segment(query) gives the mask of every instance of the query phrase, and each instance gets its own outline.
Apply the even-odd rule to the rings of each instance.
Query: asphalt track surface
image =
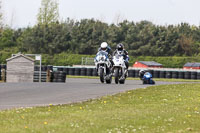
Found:
[[[41,106],[45,106],[51,104],[55,105],[60,104],[66,104],[84,101],[91,99],[99,98],[103,96],[110,95],[111,95],[129,90],[131,90],[139,88],[144,88],[153,85],[143,85],[141,81],[139,80],[126,80],[126,84],[115,84],[113,80],[111,84],[105,84],[100,83],[99,79],[93,79],[73,78],[67,78],[65,83],[0,83],[0,110],[25,107]],[[167,84],[175,84],[178,82],[156,82],[156,85]]]

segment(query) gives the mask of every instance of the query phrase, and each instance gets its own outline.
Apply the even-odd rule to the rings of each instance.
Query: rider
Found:
[[[125,62],[126,67],[128,70],[129,64],[129,59],[128,52],[124,49],[124,45],[121,43],[120,42],[117,46],[116,50],[114,51],[113,56],[117,53],[119,53],[123,55]]]

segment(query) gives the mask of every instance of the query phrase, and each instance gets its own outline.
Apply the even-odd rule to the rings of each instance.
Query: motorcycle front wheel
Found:
[[[102,68],[100,68],[100,79],[101,83],[104,83],[104,69]]]
[[[115,79],[115,83],[118,84],[119,80],[119,68],[115,68],[115,75],[114,73]]]

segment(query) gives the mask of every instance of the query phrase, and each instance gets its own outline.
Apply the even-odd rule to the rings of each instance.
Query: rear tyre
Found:
[[[156,81],[152,80],[152,84],[155,84],[155,82]]]
[[[101,83],[104,83],[104,71],[101,67],[100,69],[100,79]]]
[[[118,84],[119,80],[119,68],[116,68],[115,71],[115,76],[114,74],[115,78],[115,83]]]

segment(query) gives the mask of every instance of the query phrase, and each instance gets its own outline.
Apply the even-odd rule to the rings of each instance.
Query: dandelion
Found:
[[[142,99],[142,97],[138,97],[141,99]]]
[[[29,126],[24,126],[25,129],[29,128],[27,127]]]
[[[52,104],[49,104],[49,106],[52,106]]]
[[[84,108],[80,107],[81,110]]]
[[[21,116],[22,119],[24,119],[24,116]]]
[[[108,102],[104,101],[104,105],[105,104]]]
[[[128,92],[129,95],[131,92]]]
[[[49,124],[45,121],[44,124],[45,125]]]

